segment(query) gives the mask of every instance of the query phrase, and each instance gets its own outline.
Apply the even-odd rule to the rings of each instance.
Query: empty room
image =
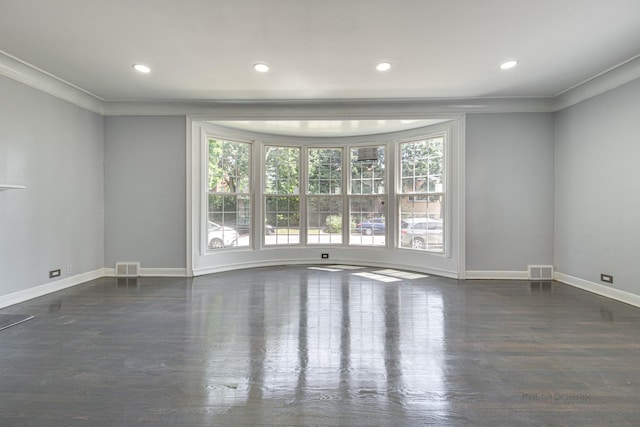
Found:
[[[640,281],[634,266],[640,260],[639,133],[635,122],[640,118],[640,2],[636,0],[352,0],[348,1],[272,0],[0,0],[0,426],[567,426],[640,426]]]

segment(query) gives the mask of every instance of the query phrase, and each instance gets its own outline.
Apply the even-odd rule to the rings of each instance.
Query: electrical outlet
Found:
[[[613,284],[613,275],[601,274],[601,281],[608,283]]]
[[[53,270],[49,271],[49,278],[53,278],[58,277],[61,275],[61,270],[59,269],[55,269],[57,270]]]
[[[321,258],[323,259],[327,259],[329,258],[329,254],[327,253],[323,253],[322,255],[321,253]]]
[[[71,275],[73,270],[72,269],[72,265],[67,265],[65,269],[66,276],[67,275]]]

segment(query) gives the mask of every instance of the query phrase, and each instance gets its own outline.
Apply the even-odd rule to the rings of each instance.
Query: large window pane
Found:
[[[233,228],[242,236],[238,241],[237,246],[248,246],[249,242],[249,235],[251,231],[251,200],[249,196],[243,195],[229,195],[210,193],[208,200],[208,219],[218,224]]]
[[[266,208],[265,212],[267,225],[271,227],[266,228],[265,245],[279,245],[300,244],[300,200],[299,196],[266,196]]]
[[[385,146],[374,146],[372,147],[364,147],[350,148],[350,179],[349,214],[350,227],[349,245],[385,246],[387,232],[385,204],[386,200],[385,157]]]
[[[215,249],[231,247],[245,247],[250,245],[251,217],[251,198],[250,191],[251,173],[250,144],[211,138],[208,141],[208,157],[207,180],[208,189],[207,232],[207,249]]]
[[[351,171],[350,186],[350,194],[359,195],[386,194],[385,177],[385,151],[383,146],[377,146],[375,147],[360,147],[351,149],[350,164]]]
[[[266,146],[265,167],[265,194],[299,194],[299,183],[300,149],[295,147],[280,147]]]
[[[342,244],[342,198],[338,197],[318,196],[308,197],[308,219],[307,240],[308,244]]]
[[[341,194],[342,178],[342,150],[338,148],[325,148],[321,149],[308,149],[308,194],[323,194],[327,195],[334,194]]]
[[[208,187],[210,192],[225,193],[249,193],[250,173],[250,144],[214,139],[209,139],[209,150]]]
[[[342,244],[342,198],[333,196],[341,194],[342,186],[342,148],[310,148],[308,152],[307,207],[307,244]]]
[[[299,195],[300,181],[300,147],[289,147],[267,146],[265,150],[265,191],[265,245],[291,245],[300,243],[300,199]]]
[[[444,136],[439,136],[400,144],[400,169],[401,173],[400,192],[397,199],[400,213],[400,220],[399,241],[400,247],[442,253],[444,248]]]
[[[444,215],[443,197],[435,195],[426,196],[403,196],[399,198],[401,222],[400,229],[400,243],[401,247],[436,252],[442,252],[444,240],[443,213]]]
[[[349,244],[354,245],[384,246],[387,232],[385,214],[385,198],[378,196],[352,196],[349,203],[350,213],[350,232]]]
[[[401,144],[401,193],[423,193],[442,192],[444,155],[444,137],[438,137],[407,143]]]

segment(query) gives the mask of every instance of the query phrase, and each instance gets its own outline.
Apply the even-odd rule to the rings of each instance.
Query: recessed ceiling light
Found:
[[[257,63],[253,65],[253,68],[258,72],[265,73],[263,72],[268,72],[269,70],[270,69],[268,65],[263,63]]]
[[[514,60],[509,60],[511,61],[507,61],[500,65],[500,69],[505,70],[513,68],[518,65],[518,61]]]
[[[391,67],[391,63],[389,62],[382,62],[376,65],[376,69],[379,71],[388,71]]]
[[[134,64],[133,67],[136,71],[143,73],[149,73],[151,70],[148,66],[140,64]]]

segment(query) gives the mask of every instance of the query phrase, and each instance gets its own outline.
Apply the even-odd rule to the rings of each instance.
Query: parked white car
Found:
[[[221,248],[231,246],[236,246],[238,239],[238,234],[236,230],[230,227],[223,226],[209,220],[208,225],[208,249],[214,249]]]
[[[442,220],[429,218],[409,218],[401,221],[401,247],[410,247],[415,249],[430,250],[441,250],[443,246],[443,224]]]

